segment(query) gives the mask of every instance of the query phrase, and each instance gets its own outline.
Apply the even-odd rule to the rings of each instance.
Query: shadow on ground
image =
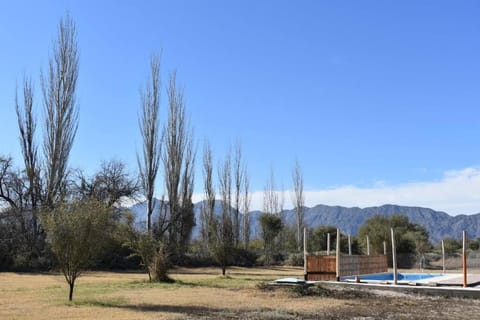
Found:
[[[177,306],[158,304],[143,304],[137,305],[129,304],[117,305],[116,308],[125,309],[141,312],[150,313],[170,313],[181,314],[185,317],[181,319],[237,319],[268,320],[281,319],[285,320],[302,319],[319,319],[319,314],[313,314],[294,312],[282,310],[262,309],[246,309],[234,310],[210,308],[199,306]],[[324,317],[320,317],[320,319],[324,319]]]
[[[200,315],[205,314],[209,314],[221,311],[217,309],[198,306],[178,306],[158,304],[141,304],[137,305],[131,304],[125,304],[123,305],[116,306],[116,308],[127,309],[139,311],[144,312],[159,312],[172,313],[191,314]]]

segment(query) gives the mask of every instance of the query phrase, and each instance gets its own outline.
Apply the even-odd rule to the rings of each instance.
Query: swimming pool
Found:
[[[419,273],[398,273],[397,278],[398,282],[402,283],[417,282],[422,282],[430,280],[437,277],[443,277],[443,274]],[[389,273],[384,273],[361,275],[359,277],[361,282],[374,283],[392,283],[394,280],[394,276],[391,272]],[[342,281],[352,282],[356,281],[356,276],[341,277]]]

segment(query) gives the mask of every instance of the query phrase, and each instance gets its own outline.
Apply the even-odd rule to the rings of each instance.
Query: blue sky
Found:
[[[150,54],[162,51],[162,77],[165,84],[170,72],[175,69],[185,92],[187,108],[195,134],[200,160],[203,140],[208,138],[219,161],[230,146],[240,139],[250,172],[252,188],[258,192],[253,204],[260,206],[261,192],[273,166],[278,185],[290,190],[292,165],[297,158],[303,167],[308,204],[320,203],[361,207],[389,203],[426,206],[452,214],[480,212],[480,37],[480,1],[343,1],[10,1],[3,5],[0,14],[0,154],[13,156],[19,164],[20,157],[14,105],[15,87],[26,73],[35,81],[37,116],[41,122],[40,70],[46,67],[59,19],[68,11],[77,24],[81,55],[78,88],[80,123],[70,162],[72,166],[93,172],[102,161],[114,158],[126,161],[131,171],[136,172],[135,153],[141,143],[137,121],[140,105],[140,88],[146,82]],[[202,177],[198,170],[197,179],[199,194]],[[164,97],[161,117],[165,118]]]

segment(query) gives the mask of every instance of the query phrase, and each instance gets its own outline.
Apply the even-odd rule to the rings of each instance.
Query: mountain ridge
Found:
[[[373,216],[377,214],[388,216],[395,214],[401,214],[406,216],[411,222],[419,224],[425,227],[429,234],[432,243],[439,243],[442,239],[449,238],[461,239],[462,231],[465,230],[469,238],[476,238],[480,236],[480,213],[469,215],[460,215],[452,216],[445,212],[441,211],[437,211],[430,208],[411,206],[404,206],[392,204],[362,208],[358,207],[354,207],[332,206],[320,204],[311,207],[305,207],[305,224],[309,229],[323,225],[332,225],[340,228],[343,233],[347,234],[356,235],[360,226]],[[145,215],[145,204],[141,202],[126,208],[134,212],[137,218],[136,222],[141,224]],[[197,224],[194,228],[192,235],[193,239],[199,236],[199,219],[203,201],[194,204],[195,215]],[[258,223],[258,217],[262,211],[255,210],[250,212],[251,216],[251,228],[253,236],[256,237],[256,230],[259,230]],[[295,224],[295,209],[288,209],[283,211],[285,218],[287,224]],[[217,200],[215,210],[218,215],[220,211],[221,200]],[[156,199],[155,204],[158,209],[161,200]]]

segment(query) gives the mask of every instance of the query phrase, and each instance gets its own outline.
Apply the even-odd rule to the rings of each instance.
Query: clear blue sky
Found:
[[[149,55],[162,51],[162,76],[165,84],[169,72],[177,68],[179,82],[184,86],[188,112],[194,129],[200,160],[203,140],[210,139],[216,159],[223,158],[229,145],[241,140],[250,171],[253,188],[261,192],[273,165],[278,183],[290,189],[291,169],[296,157],[301,162],[305,175],[305,188],[311,191],[330,191],[343,189],[370,190],[367,198],[386,188],[394,189],[392,194],[369,202],[337,201],[315,197],[315,202],[362,206],[371,204],[394,203],[431,206],[441,210],[455,210],[453,202],[466,201],[451,198],[450,206],[433,201],[396,198],[395,191],[413,185],[437,185],[460,176],[467,180],[470,206],[451,214],[480,212],[480,189],[470,190],[480,179],[480,1],[195,1],[7,1],[0,11],[0,154],[13,156],[19,164],[20,158],[14,104],[15,87],[26,73],[34,79],[37,90],[35,105],[41,122],[40,70],[46,67],[59,20],[68,11],[77,24],[81,54],[78,99],[80,107],[80,124],[71,157],[71,165],[93,172],[103,160],[114,158],[126,161],[131,171],[136,171],[135,153],[141,143],[137,121],[140,105],[139,92],[148,74]],[[434,199],[446,200],[441,187]],[[199,185],[202,178],[199,170],[196,178]],[[167,99],[163,98],[163,119]],[[350,197],[344,193],[338,199]]]

